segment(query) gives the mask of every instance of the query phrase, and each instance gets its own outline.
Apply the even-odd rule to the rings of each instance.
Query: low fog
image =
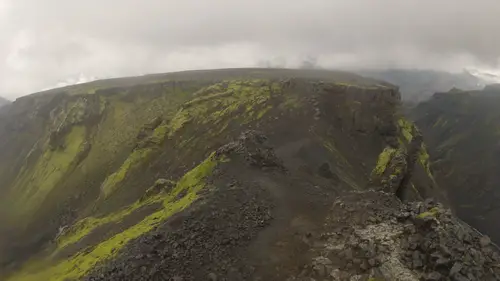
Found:
[[[271,0],[236,1],[232,0],[123,0],[119,1],[103,0],[0,0],[0,95],[12,98],[49,88],[104,78],[193,69],[267,66],[290,67],[316,67],[342,69],[366,69],[389,68],[430,69],[454,72],[470,69],[495,73],[499,67],[500,47],[500,21],[498,17],[500,2],[493,0],[468,1],[464,0],[442,0],[438,1],[416,0],[321,0],[299,1]]]

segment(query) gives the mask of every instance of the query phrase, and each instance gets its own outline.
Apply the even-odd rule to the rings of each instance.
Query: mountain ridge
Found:
[[[120,85],[102,81],[19,98],[0,115],[0,174],[3,184],[0,190],[0,239],[0,267],[9,274],[1,277],[10,281],[67,280],[139,280],[163,280],[171,278],[175,280],[247,280],[252,277],[267,280],[284,280],[291,276],[299,276],[312,257],[307,253],[319,239],[333,202],[346,200],[345,193],[363,193],[369,190],[392,198],[388,208],[397,202],[419,200],[430,196],[446,202],[446,195],[434,180],[429,155],[419,129],[402,115],[400,94],[394,85],[343,72],[265,69],[232,69],[171,74],[143,84],[127,77]],[[389,273],[379,272],[379,264],[365,269],[339,268],[350,276],[383,277]],[[433,205],[428,204],[411,212],[432,224],[438,216]],[[413,273],[415,278],[434,273],[430,267]],[[482,269],[470,268],[476,277]]]

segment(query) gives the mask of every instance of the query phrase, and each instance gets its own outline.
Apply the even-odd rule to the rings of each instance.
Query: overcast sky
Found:
[[[430,68],[442,70],[459,71],[466,67],[497,69],[500,55],[500,0],[275,0],[49,0],[0,0],[0,95],[11,98],[55,86],[101,78],[191,69],[257,66],[269,64],[288,67],[297,67],[305,60],[315,60],[319,66],[330,68],[370,68],[381,67]]]

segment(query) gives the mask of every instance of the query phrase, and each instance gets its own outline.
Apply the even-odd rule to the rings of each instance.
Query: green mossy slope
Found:
[[[263,131],[289,170],[309,180],[314,185],[333,186],[338,190],[364,189],[374,175],[380,179],[399,173],[404,174],[408,169],[400,169],[395,159],[412,149],[418,131],[412,123],[397,117],[400,95],[390,85],[342,72],[275,70],[216,71],[181,73],[159,76],[95,82],[26,97],[18,100],[0,116],[0,176],[4,184],[0,189],[0,235],[5,234],[0,242],[0,268],[8,268],[13,274],[9,280],[56,280],[79,279],[96,265],[118,255],[122,246],[150,231],[174,214],[182,211],[198,198],[197,192],[207,185],[205,179],[210,176],[220,160],[209,154],[249,129]],[[422,142],[418,144],[419,164],[425,172],[419,176],[422,181],[411,181],[415,196],[427,189],[431,178],[428,155]],[[145,196],[160,178],[164,182],[178,181],[172,189],[165,187],[158,192]]]
[[[136,203],[130,208],[103,218],[87,218],[79,222],[58,240],[58,247],[65,247],[81,239],[94,229],[101,225],[122,219],[133,211],[141,206],[155,202],[161,202],[164,208],[149,215],[133,226],[90,248],[76,254],[67,259],[52,264],[51,260],[38,261],[31,265],[29,264],[17,274],[10,277],[8,281],[28,281],[47,280],[54,281],[75,280],[81,278],[97,264],[113,257],[126,243],[155,228],[158,224],[186,208],[198,198],[198,192],[207,186],[206,178],[210,176],[217,164],[217,159],[213,153],[211,156],[181,178],[176,186],[170,193],[161,195],[146,201]]]

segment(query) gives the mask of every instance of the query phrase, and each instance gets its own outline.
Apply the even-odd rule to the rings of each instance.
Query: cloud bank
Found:
[[[264,66],[296,67],[313,65],[328,68],[429,68],[438,70],[459,71],[467,67],[494,70],[499,68],[500,46],[500,21],[498,17],[500,1],[494,0],[404,0],[315,0],[303,1],[269,0],[238,1],[230,0],[85,0],[0,0],[0,95],[13,98],[51,87],[102,78],[192,69]]]

